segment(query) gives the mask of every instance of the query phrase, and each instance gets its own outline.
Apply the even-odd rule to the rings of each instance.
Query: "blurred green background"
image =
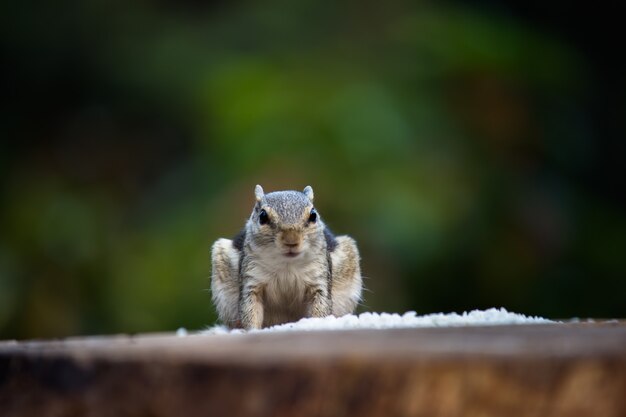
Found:
[[[216,322],[209,289],[209,248],[214,239],[235,235],[252,209],[254,184],[261,183],[267,191],[314,186],[318,210],[335,233],[355,236],[361,250],[367,289],[362,311],[402,312],[411,309],[421,314],[503,306],[516,312],[551,317],[626,317],[626,224],[622,170],[624,162],[624,81],[610,26],[595,32],[587,23],[593,18],[584,6],[549,4],[534,8],[522,2],[352,2],[302,1],[236,2],[92,0],[55,2],[9,1],[0,6],[0,45],[3,57],[0,168],[0,339],[202,328]]]

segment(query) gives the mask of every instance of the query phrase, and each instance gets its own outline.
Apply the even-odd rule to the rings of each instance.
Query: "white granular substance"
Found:
[[[535,317],[509,312],[503,308],[493,308],[486,310],[475,310],[461,314],[453,313],[438,313],[419,316],[412,310],[401,315],[396,313],[364,313],[357,315],[347,315],[340,317],[329,316],[322,318],[305,318],[293,323],[288,323],[258,330],[250,331],[255,333],[274,332],[298,331],[335,330],[364,329],[416,328],[425,327],[482,326],[490,325],[537,324],[555,323],[553,321],[539,317]],[[223,326],[215,326],[204,331],[205,334],[242,333],[242,330],[229,330]]]

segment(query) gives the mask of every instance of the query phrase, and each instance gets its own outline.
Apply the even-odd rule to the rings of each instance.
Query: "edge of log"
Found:
[[[0,342],[0,414],[10,416],[56,415],[60,416],[171,415],[287,416],[394,415],[455,416],[466,415],[497,416],[626,416],[626,323],[517,325],[505,326],[374,330],[330,331],[177,336],[168,334],[76,338],[54,341]]]

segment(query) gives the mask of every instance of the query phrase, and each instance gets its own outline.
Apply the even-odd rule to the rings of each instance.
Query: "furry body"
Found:
[[[211,284],[214,303],[221,321],[230,327],[259,328],[298,320],[304,317],[323,317],[329,315],[341,316],[353,312],[361,297],[362,283],[359,262],[359,254],[354,240],[347,236],[334,237],[312,206],[313,192],[309,186],[303,192],[287,191],[264,194],[259,185],[256,191],[257,201],[244,229],[234,240],[220,239],[215,242],[212,249],[212,279]]]

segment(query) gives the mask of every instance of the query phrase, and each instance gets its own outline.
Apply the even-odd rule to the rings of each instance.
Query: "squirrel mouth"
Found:
[[[302,252],[297,252],[289,251],[284,253],[284,255],[287,257],[294,258],[298,256]]]

